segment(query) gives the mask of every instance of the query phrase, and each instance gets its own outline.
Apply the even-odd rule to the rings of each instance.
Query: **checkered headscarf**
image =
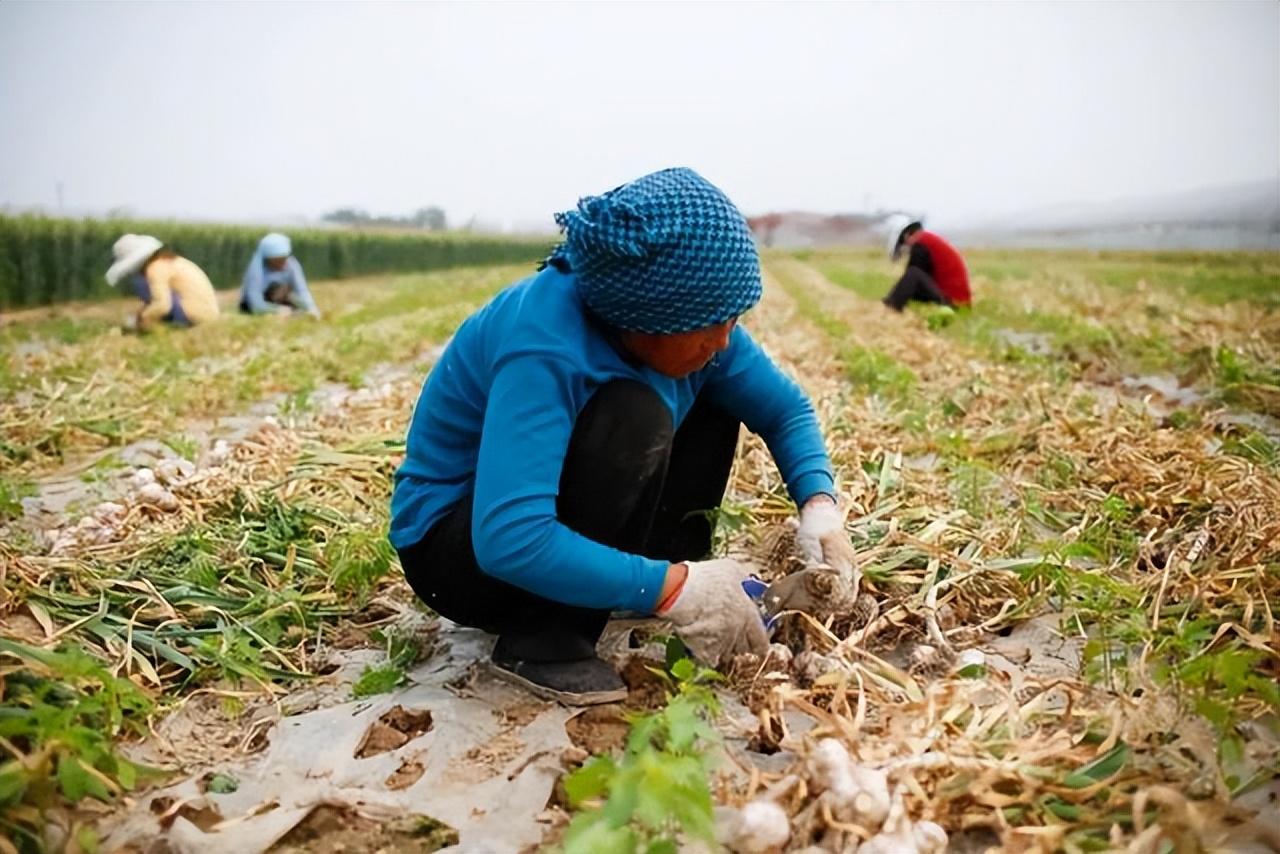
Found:
[[[555,215],[566,239],[552,254],[551,260],[563,259],[576,276],[578,292],[588,308],[606,322],[620,329],[653,333],[680,333],[722,323],[747,311],[761,298],[762,284],[756,247],[745,219],[723,192],[689,168],[672,168],[653,173],[598,196],[582,198],[576,209]]]

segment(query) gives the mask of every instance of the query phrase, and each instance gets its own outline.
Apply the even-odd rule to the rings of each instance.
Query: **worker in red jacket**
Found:
[[[897,311],[901,311],[907,302],[912,300],[953,306],[968,306],[971,301],[967,270],[963,258],[953,246],[938,235],[923,229],[921,222],[898,215],[889,220],[889,246],[891,259],[896,261],[901,255],[904,247],[910,247],[908,265],[902,276],[884,299],[884,304]]]

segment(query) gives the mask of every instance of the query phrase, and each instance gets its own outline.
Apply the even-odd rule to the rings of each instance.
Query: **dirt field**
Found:
[[[786,849],[850,850],[856,840],[884,839],[937,823],[955,850],[1165,851],[1168,843],[1263,851],[1279,846],[1280,640],[1272,612],[1280,600],[1280,256],[973,252],[974,309],[889,312],[879,304],[893,273],[878,254],[822,252],[766,255],[766,296],[745,323],[815,399],[841,480],[864,581],[859,605],[821,620],[788,617],[766,662],[739,661],[721,687],[724,760],[713,789],[722,808],[769,800],[787,816]],[[560,838],[567,816],[559,774],[624,743],[627,708],[579,717],[510,692],[476,669],[484,638],[441,625],[414,604],[384,536],[390,485],[417,390],[456,323],[523,270],[506,266],[314,285],[325,322],[238,317],[196,331],[135,337],[116,331],[127,302],[27,312],[0,322],[0,749],[0,850],[37,851],[40,836],[83,850],[432,850],[459,840],[471,850],[517,850]],[[720,521],[725,548],[754,556],[766,577],[793,569],[784,522],[793,509],[761,442],[745,439]],[[889,816],[842,811],[815,755],[826,737],[886,782]],[[662,687],[633,668],[632,710],[661,707]],[[728,829],[721,838],[744,851],[757,843]]]

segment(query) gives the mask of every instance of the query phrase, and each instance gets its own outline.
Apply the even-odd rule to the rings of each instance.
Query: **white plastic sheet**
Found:
[[[479,632],[447,626],[440,638],[450,646],[410,674],[413,684],[395,692],[281,719],[270,733],[270,746],[259,755],[216,770],[238,780],[238,790],[227,794],[202,793],[195,778],[143,796],[133,811],[107,832],[105,850],[164,837],[177,854],[250,854],[267,850],[320,805],[345,806],[373,819],[414,814],[428,815],[459,830],[461,844],[448,850],[472,852],[513,852],[540,841],[544,827],[538,821],[561,771],[561,754],[571,745],[564,726],[574,711],[544,703],[483,673],[462,691],[445,687],[486,657],[493,640]],[[371,725],[397,704],[408,710],[430,710],[432,729],[397,748],[359,759],[355,755]],[[158,798],[174,798],[196,809],[215,807],[222,820],[204,830],[180,815],[165,829],[151,805]],[[404,762],[420,762],[426,770],[416,782],[396,791],[385,784]]]

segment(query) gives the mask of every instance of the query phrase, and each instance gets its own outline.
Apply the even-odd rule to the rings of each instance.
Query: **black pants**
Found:
[[[883,301],[887,305],[897,311],[902,311],[907,302],[912,300],[929,303],[951,304],[930,275],[919,267],[908,266],[900,280],[893,287]]]
[[[264,293],[264,299],[267,303],[286,306],[299,310],[300,306],[295,299],[293,289],[287,284],[283,282],[275,282],[268,285]],[[242,300],[238,309],[243,313],[250,314],[252,310],[247,300]]]
[[[703,558],[711,552],[715,512],[722,500],[737,444],[739,422],[703,399],[698,400],[678,430],[673,431],[669,409],[650,387],[635,381],[614,381],[599,388],[576,419],[560,478],[557,506],[558,521],[580,534],[620,550],[674,562]],[[507,655],[533,661],[575,660],[592,656],[610,611],[576,607],[549,600],[487,575],[478,566],[471,539],[472,501],[468,497],[434,525],[418,543],[398,551],[406,579],[417,595],[432,609],[455,622],[500,635],[499,648]]]

